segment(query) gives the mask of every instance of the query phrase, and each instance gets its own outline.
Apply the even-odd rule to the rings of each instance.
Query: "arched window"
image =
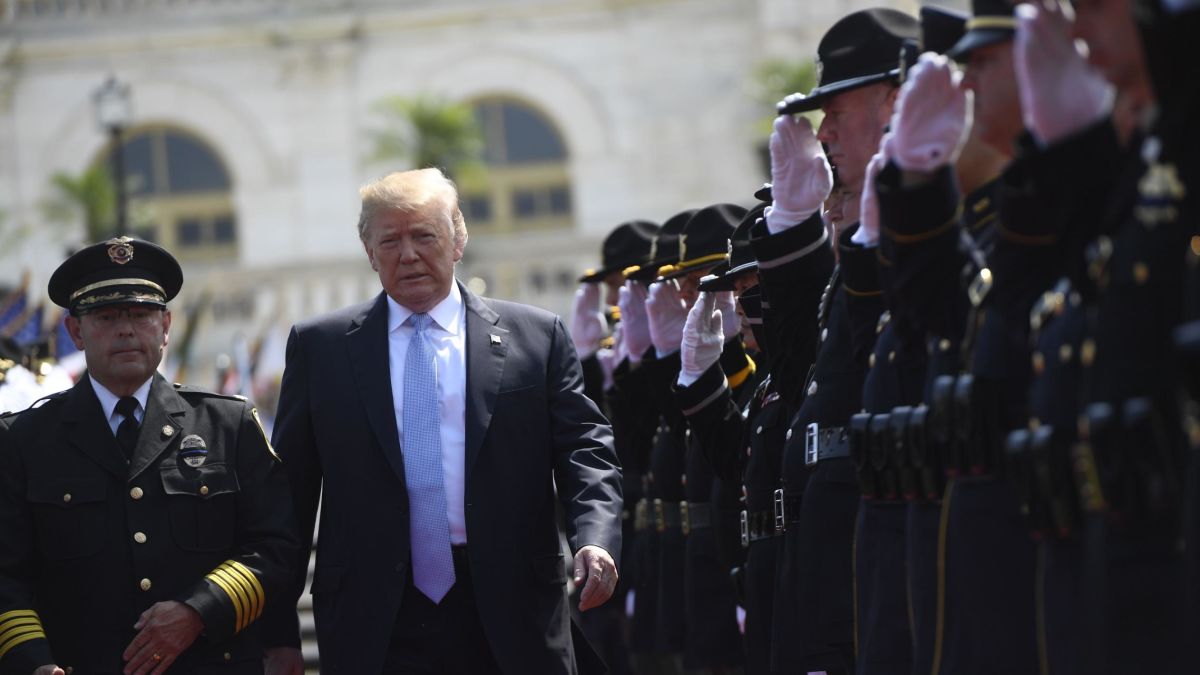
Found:
[[[216,261],[235,258],[237,253],[237,228],[231,193],[231,179],[223,161],[205,141],[189,131],[167,125],[149,125],[134,128],[122,135],[122,150],[130,229],[137,235],[165,246],[180,258],[195,261]],[[113,147],[110,143],[96,160],[111,168]]]
[[[460,180],[462,206],[469,225],[490,231],[509,231],[569,227],[572,223],[572,205],[566,146],[554,124],[538,110],[523,102],[511,98],[496,97],[478,100],[473,104],[484,140],[484,163],[487,170],[479,175],[466,175]]]

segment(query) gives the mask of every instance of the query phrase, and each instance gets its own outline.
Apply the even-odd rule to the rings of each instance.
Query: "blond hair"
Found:
[[[361,210],[358,225],[360,240],[366,244],[371,222],[380,212],[397,211],[407,213],[420,212],[438,205],[445,209],[450,218],[451,232],[456,246],[464,246],[468,237],[464,218],[458,204],[458,194],[454,183],[436,167],[391,173],[360,188]]]

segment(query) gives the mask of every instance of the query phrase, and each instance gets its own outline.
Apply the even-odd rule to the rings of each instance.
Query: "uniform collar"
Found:
[[[120,398],[89,375],[89,380],[100,403],[106,419],[111,419],[114,413],[115,408]],[[144,412],[147,408],[148,395],[153,380],[153,376],[134,392],[133,396],[138,401],[140,409]]]

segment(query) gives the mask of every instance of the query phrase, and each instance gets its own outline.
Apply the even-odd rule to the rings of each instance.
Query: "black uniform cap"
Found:
[[[900,66],[902,49],[906,41],[916,44],[920,38],[920,27],[917,19],[901,11],[885,8],[874,8],[851,13],[834,24],[824,35],[819,45],[817,59],[819,84],[808,94],[796,93],[787,97],[776,105],[778,115],[793,114],[816,110],[830,97],[850,90],[885,81],[898,82],[901,72]]]
[[[758,263],[750,243],[751,237],[751,229],[758,220],[763,217],[763,212],[770,202],[761,202],[746,213],[731,235],[727,262],[722,266],[713,270],[711,275],[704,278],[699,285],[700,291],[726,291],[735,289],[734,279],[739,275],[757,269]]]
[[[964,34],[968,16],[959,12],[936,6],[922,6],[919,12],[922,35],[922,51],[930,51],[940,54],[944,54],[958,42]]]
[[[659,268],[657,282],[683,276],[700,267],[711,268],[727,259],[730,238],[738,223],[747,213],[745,208],[732,204],[715,204],[696,211],[688,221],[679,239],[678,261]]]
[[[628,268],[624,272],[626,279],[651,282],[655,277],[661,266],[676,263],[679,259],[679,236],[696,210],[690,208],[675,215],[665,221],[654,238],[648,258],[649,262]]]
[[[48,284],[48,295],[55,304],[67,309],[74,315],[103,306],[115,304],[146,304],[163,307],[176,296],[183,283],[182,270],[173,256],[159,245],[123,236],[83,248],[69,257],[53,273]]]
[[[1012,39],[1015,33],[1016,21],[1014,14],[1014,6],[1007,0],[972,0],[972,16],[966,21],[966,31],[962,38],[945,54],[956,61],[965,61],[974,49]]]
[[[600,281],[613,272],[621,272],[630,267],[646,263],[655,236],[659,230],[659,225],[648,221],[635,220],[623,223],[614,228],[605,239],[602,245],[602,268],[595,270],[588,270],[578,279],[582,283],[592,283]]]

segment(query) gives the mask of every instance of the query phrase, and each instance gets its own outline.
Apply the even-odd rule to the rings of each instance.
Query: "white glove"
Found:
[[[860,225],[851,237],[851,242],[867,248],[875,247],[878,243],[880,226],[878,201],[876,189],[876,179],[879,173],[886,165],[888,161],[885,148],[889,138],[890,134],[884,137],[883,148],[872,157],[866,169],[860,207]]]
[[[716,306],[722,317],[722,332],[726,342],[741,333],[741,319],[737,312],[736,305],[736,300],[732,291],[719,291],[714,294],[716,298]]]
[[[972,120],[967,91],[961,87],[962,75],[945,56],[926,51],[920,58],[900,90],[890,124],[890,139],[887,146],[887,155],[903,170],[929,172],[955,162],[969,134]]]
[[[723,331],[723,316],[726,311],[717,307],[719,295],[733,295],[727,292],[716,294],[702,291],[699,298],[688,313],[683,329],[681,349],[681,369],[678,381],[679,386],[689,386],[698,380],[704,372],[719,360],[725,339]]]
[[[596,353],[606,330],[606,321],[599,307],[600,295],[599,284],[582,283],[575,293],[570,325],[570,332],[577,354],[582,361]]]
[[[808,118],[785,115],[776,118],[770,140],[773,204],[765,210],[765,219],[770,233],[779,233],[806,220],[820,209],[823,201],[828,197],[833,185],[832,170]]]
[[[653,284],[645,304],[645,309],[649,319],[649,333],[659,359],[676,352],[680,348],[683,326],[687,318],[688,310],[675,285],[671,280],[666,282]]]
[[[618,306],[620,310],[624,350],[632,362],[639,363],[652,343],[649,331],[648,318],[645,305],[647,294],[645,286],[638,282],[630,280],[619,291]]]
[[[1113,88],[1076,48],[1070,34],[1070,20],[1056,0],[1050,3],[1023,4],[1016,7],[1017,23],[1013,54],[1024,124],[1041,145],[1049,145],[1093,124],[1111,112],[1115,95]]]

